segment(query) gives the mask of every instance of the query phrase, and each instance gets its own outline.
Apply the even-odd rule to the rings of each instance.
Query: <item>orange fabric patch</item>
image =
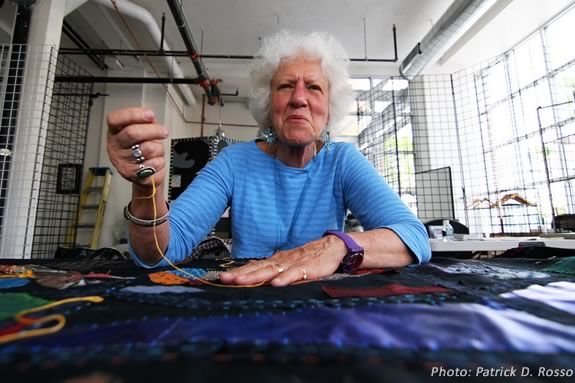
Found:
[[[168,271],[164,271],[162,272],[158,272],[150,274],[148,276],[152,282],[165,285],[176,285],[189,284],[190,280],[187,278],[180,277]]]

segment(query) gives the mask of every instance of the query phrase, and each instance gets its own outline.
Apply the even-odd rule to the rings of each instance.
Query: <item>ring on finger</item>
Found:
[[[307,272],[303,267],[299,267],[299,269],[301,269],[303,273],[302,278],[300,279],[304,280],[307,280],[308,278]]]
[[[284,272],[284,268],[281,265],[277,264],[273,264],[272,266],[274,267],[278,274],[282,274],[280,273]]]
[[[155,168],[151,166],[146,166],[140,163],[138,166],[138,171],[136,172],[136,176],[140,178],[146,178],[152,175],[156,172]]]
[[[142,151],[139,144],[135,144],[131,146],[131,148],[132,156],[137,160],[140,158],[142,158]]]

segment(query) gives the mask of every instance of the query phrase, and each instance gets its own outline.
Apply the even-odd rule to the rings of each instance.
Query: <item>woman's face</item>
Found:
[[[327,125],[329,118],[329,83],[322,70],[319,60],[306,58],[298,55],[295,59],[284,62],[279,66],[271,82],[271,117],[272,125],[278,136],[279,140],[290,145],[304,146],[314,142],[319,138],[323,129]]]

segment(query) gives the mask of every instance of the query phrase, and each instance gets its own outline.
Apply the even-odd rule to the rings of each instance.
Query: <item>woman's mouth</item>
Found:
[[[298,120],[307,121],[307,118],[305,116],[297,115],[290,115],[292,116],[288,116],[287,120]]]

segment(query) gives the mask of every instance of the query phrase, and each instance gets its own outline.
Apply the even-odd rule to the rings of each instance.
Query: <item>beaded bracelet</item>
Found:
[[[136,217],[131,214],[130,209],[131,201],[124,209],[124,218],[129,221],[139,226],[147,227],[151,227],[160,225],[167,221],[169,215],[170,209],[170,204],[166,200],[167,211],[165,215],[156,219],[146,220],[148,219],[141,219]]]

